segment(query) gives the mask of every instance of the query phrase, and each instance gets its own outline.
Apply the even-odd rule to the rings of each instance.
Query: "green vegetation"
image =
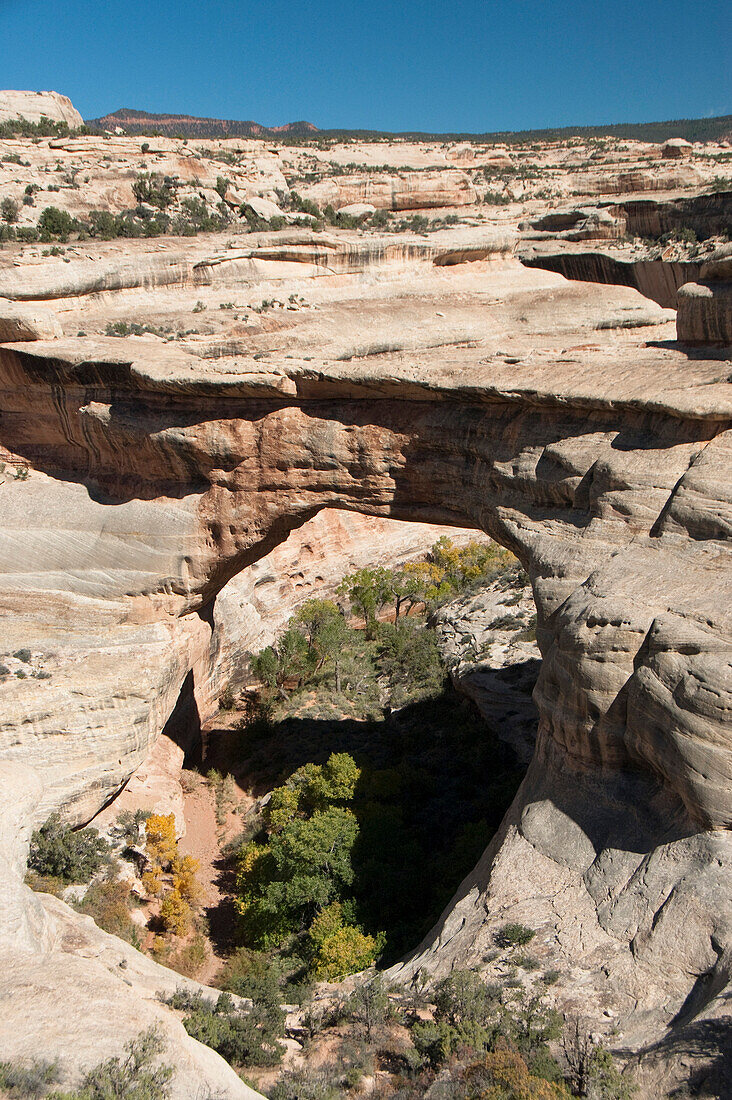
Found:
[[[174,1072],[173,1068],[159,1063],[159,1058],[165,1048],[164,1042],[155,1029],[149,1029],[125,1046],[126,1056],[108,1059],[88,1072],[78,1090],[62,1092],[52,1088],[59,1078],[58,1064],[37,1059],[28,1066],[19,1066],[8,1063],[0,1063],[0,1087],[11,1100],[40,1100],[43,1096],[50,1100],[168,1100],[169,1084]]]
[[[212,213],[199,197],[184,198],[180,204],[181,212],[173,219],[166,211],[176,199],[178,182],[168,177],[160,177],[154,174],[142,173],[132,186],[139,205],[135,208],[116,215],[107,210],[92,210],[86,219],[72,217],[68,212],[53,206],[44,207],[35,226],[14,226],[18,213],[17,203],[10,199],[5,200],[0,210],[0,241],[44,242],[94,239],[107,240],[122,238],[153,238],[168,233],[180,236],[194,236],[199,232],[220,231],[229,225],[230,216],[225,204],[219,202],[219,213]],[[38,189],[36,185],[28,185],[22,202],[31,206],[35,205],[34,194]],[[56,186],[48,190],[59,190]]]
[[[671,137],[681,137],[691,141],[717,141],[732,131],[732,115],[697,119],[682,119],[641,123],[616,123],[597,126],[572,126],[532,130],[475,133],[457,132],[436,133],[417,131],[396,132],[356,129],[316,129],[306,122],[292,122],[285,131],[271,130],[248,121],[196,118],[180,115],[164,115],[130,109],[121,109],[113,114],[86,122],[84,131],[101,133],[113,126],[122,125],[127,133],[149,136],[172,136],[222,138],[257,137],[287,145],[313,145],[325,149],[337,142],[378,142],[390,139],[454,142],[495,143],[518,145],[533,143],[612,137],[659,143]],[[0,130],[0,137],[10,136]],[[223,160],[227,153],[217,158]]]
[[[415,1100],[425,1096],[453,1100],[568,1100],[571,1094],[602,1100],[629,1100],[635,1090],[621,1076],[609,1053],[577,1025],[577,1033],[583,1054],[581,1081],[563,1051],[568,1039],[573,1042],[574,1024],[563,1030],[561,1016],[548,1006],[543,992],[511,988],[508,983],[487,985],[477,973],[458,969],[427,993],[420,983],[409,993],[387,988],[380,976],[357,983],[352,991],[316,1017],[304,1015],[304,1023],[310,1021],[311,1035],[306,1051],[321,1041],[331,1059],[325,1062],[317,1049],[311,1065],[283,1073],[269,1096],[281,1100],[334,1100],[356,1088],[364,1073],[374,1073],[377,1052],[379,1067],[389,1075],[374,1094],[380,1098],[393,1097]],[[560,1060],[551,1050],[561,1050]]]
[[[504,925],[494,937],[497,945],[502,948],[524,946],[532,940],[535,934],[533,930],[525,926],[518,923],[509,923]]]
[[[131,894],[129,884],[121,881],[107,880],[93,883],[86,892],[82,901],[78,906],[79,911],[93,918],[96,924],[106,932],[120,937],[136,947],[140,946],[139,929],[131,919],[130,912]]]
[[[238,856],[237,903],[244,969],[251,965],[252,952],[276,969],[289,990],[305,981],[341,978],[380,959],[391,960],[417,942],[438,916],[461,877],[471,869],[500,821],[521,777],[512,759],[467,702],[449,688],[428,611],[453,595],[492,581],[523,585],[515,559],[494,544],[473,542],[461,549],[442,538],[424,560],[393,569],[361,569],[344,579],[338,590],[342,605],[323,599],[308,599],[274,644],[252,658],[252,667],[262,686],[258,712],[243,724],[236,756],[252,782],[273,792]],[[229,973],[228,988],[240,993],[241,987]]]
[[[62,823],[59,814],[53,814],[40,829],[32,834],[28,864],[28,869],[40,876],[52,876],[67,884],[88,882],[109,860],[109,847],[94,829],[87,828],[77,831]]]
[[[165,1100],[169,1094],[168,1086],[174,1072],[172,1067],[155,1063],[164,1049],[164,1042],[153,1028],[126,1045],[127,1056],[123,1058],[111,1058],[93,1069],[86,1076],[79,1092],[62,1096],[59,1100],[131,1100]]]
[[[502,206],[511,204],[514,200],[511,195],[507,194],[507,193],[494,190],[488,190],[484,195],[483,202],[487,205]]]
[[[170,176],[161,177],[158,173],[139,173],[132,188],[135,197],[139,203],[145,203],[164,210],[175,201],[178,182]]]
[[[58,1064],[39,1059],[26,1066],[12,1064],[5,1062],[0,1063],[0,1087],[11,1100],[33,1100],[46,1096],[50,1087],[58,1081]]]
[[[570,1097],[569,1084],[574,1094],[604,1100],[629,1100],[635,1090],[619,1073],[608,1051],[594,1042],[577,1020],[563,1028],[561,1016],[547,1004],[544,991],[520,986],[516,989],[508,983],[489,985],[474,971],[457,970],[437,984],[429,995],[418,987],[408,995],[386,990],[379,977],[358,985],[333,1014],[326,1027],[348,1020],[359,1024],[371,1050],[377,1044],[383,1064],[389,1054],[392,1070],[401,1071],[392,1085],[397,1095],[450,1097],[454,1100],[556,1100]],[[395,1022],[406,1026],[412,1047],[405,1050],[403,1043],[390,1050],[390,1028]],[[578,1063],[574,1053],[578,1043],[582,1053]],[[571,1065],[581,1065],[582,1080]],[[560,1048],[560,1061],[551,1051]]]
[[[204,232],[217,231],[227,227],[229,219],[227,214],[211,214],[204,201],[197,197],[192,197],[181,200],[182,214],[173,220],[171,230],[175,235],[186,236],[196,235],[199,231]]]
[[[276,983],[271,982],[251,991],[252,1006],[247,1009],[235,1007],[232,997],[224,991],[215,1003],[206,999],[200,994],[193,994],[180,989],[165,1002],[177,1010],[187,1012],[182,1022],[190,1035],[215,1050],[232,1065],[238,1068],[249,1066],[272,1066],[280,1063],[285,1049],[278,1040],[284,1036],[285,1013],[279,1004],[279,992]]]
[[[37,124],[22,118],[8,120],[0,123],[0,139],[9,139],[18,137],[29,138],[37,138],[48,137],[52,138],[74,136],[92,132],[85,126],[72,131],[66,122],[60,121],[53,121],[43,116]]]
[[[66,242],[70,235],[77,227],[79,223],[67,212],[51,206],[44,209],[39,217],[37,228],[40,241],[50,241],[56,239]]]
[[[5,223],[9,225],[17,221],[19,214],[19,206],[11,197],[5,197],[0,205],[0,216]]]
[[[210,769],[206,777],[207,781],[215,797],[215,809],[217,825],[224,826],[227,812],[235,807],[235,783],[232,775],[223,775],[215,769]]]
[[[361,829],[351,806],[361,771],[347,753],[332,754],[324,766],[309,764],[298,770],[285,785],[274,790],[266,810],[267,843],[250,842],[240,855],[238,879],[238,906],[242,932],[247,944],[264,949],[280,946],[287,937],[305,933],[300,946],[314,976],[327,979],[340,978],[355,969],[363,969],[375,960],[380,940],[366,934],[345,916],[354,913],[355,903],[352,895],[355,873],[353,864],[354,848]]]
[[[159,336],[166,335],[167,330],[165,331],[153,325],[120,321],[116,322],[108,322],[105,331],[106,336],[121,337],[126,337],[132,335],[142,335],[146,333]]]

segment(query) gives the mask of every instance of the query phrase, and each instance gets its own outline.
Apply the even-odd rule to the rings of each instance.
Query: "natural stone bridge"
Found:
[[[7,773],[5,794],[4,951],[29,960],[44,950],[59,958],[60,904],[44,906],[20,885],[18,875],[29,828],[58,806],[77,820],[87,819],[124,784],[160,731],[191,668],[203,713],[212,666],[210,607],[223,585],[324,507],[480,528],[517,554],[532,579],[543,664],[535,694],[540,720],[535,758],[504,825],[454,903],[402,974],[478,961],[489,945],[491,928],[510,909],[549,931],[595,997],[622,1021],[628,1050],[664,1039],[666,1025],[722,1014],[730,961],[732,739],[730,735],[730,572],[732,404],[724,359],[687,356],[671,344],[618,331],[610,344],[591,340],[593,305],[637,309],[635,292],[567,284],[547,273],[516,272],[513,302],[479,301],[488,333],[497,316],[525,309],[537,323],[517,355],[477,347],[475,339],[390,345],[353,358],[354,327],[382,322],[369,302],[322,313],[315,335],[298,328],[254,358],[207,359],[186,350],[101,339],[7,345],[1,349],[2,443],[12,464],[31,467],[30,478],[0,484],[4,649],[23,646],[55,653],[52,680],[5,683],[0,755]],[[392,308],[390,334],[419,326],[420,302]],[[576,326],[548,339],[543,321],[575,312]],[[646,302],[650,337],[663,312]]]

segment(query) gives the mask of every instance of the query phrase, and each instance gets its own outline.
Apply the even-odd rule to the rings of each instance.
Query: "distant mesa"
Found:
[[[596,126],[570,126],[516,131],[464,132],[393,131],[365,129],[324,129],[304,120],[268,127],[252,120],[237,120],[202,117],[186,114],[157,113],[124,107],[100,117],[84,120],[68,98],[54,91],[37,91],[0,90],[0,125],[20,119],[36,124],[45,119],[53,123],[63,123],[74,131],[84,126],[96,133],[110,132],[131,135],[191,138],[220,138],[301,139],[373,141],[377,140],[444,141],[512,145],[562,142],[572,138],[585,140],[610,138],[643,141],[668,146],[667,157],[681,158],[689,152],[683,143],[700,142],[732,142],[732,115],[695,119],[687,119],[634,123],[615,123]],[[463,154],[469,161],[471,153],[466,149]]]
[[[557,142],[576,137],[586,140],[594,138],[616,138],[661,143],[674,139],[689,142],[726,141],[732,133],[732,116],[639,123],[610,124],[597,126],[569,126],[545,129],[475,133],[459,132],[440,133],[421,131],[386,131],[363,129],[322,129],[307,121],[297,121],[274,127],[267,127],[251,120],[242,121],[200,117],[183,114],[156,113],[129,108],[121,108],[102,117],[86,120],[86,125],[95,132],[118,132],[132,135],[163,136],[189,138],[234,138],[238,137],[271,138],[283,137],[358,140],[401,139],[419,141],[429,140],[498,143],[512,145],[533,142]],[[683,149],[676,149],[668,155],[683,156]]]
[[[218,138],[247,137],[267,138],[271,136],[287,134],[295,136],[304,136],[319,132],[316,127],[308,121],[298,121],[275,127],[266,127],[252,120],[232,120],[192,116],[183,114],[155,113],[127,108],[122,108],[96,119],[87,120],[86,124],[91,130],[114,131],[121,130],[128,134],[160,134],[172,136]]]

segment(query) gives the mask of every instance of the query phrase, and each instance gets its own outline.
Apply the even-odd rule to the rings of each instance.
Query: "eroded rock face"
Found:
[[[15,342],[42,339],[52,339],[62,334],[62,327],[54,315],[41,307],[20,303],[14,303],[6,299],[0,299],[0,342]]]
[[[732,245],[723,245],[701,267],[698,281],[686,283],[678,292],[678,305],[677,330],[679,340],[694,346],[711,345],[732,346]]]
[[[390,176],[338,177],[304,189],[305,195],[323,207],[329,203],[336,207],[357,203],[368,203],[379,209],[402,211],[469,205],[477,202],[477,193],[468,176],[459,170],[450,169]]]
[[[666,308],[677,308],[679,288],[698,276],[701,264],[692,262],[639,259],[609,254],[595,248],[591,252],[581,246],[562,242],[560,246],[546,241],[522,245],[519,254],[523,263],[559,273],[567,278],[575,280],[634,287],[644,295]]]
[[[26,646],[51,680],[9,678],[0,685],[2,768],[22,766],[35,793],[16,823],[6,858],[15,869],[14,887],[4,905],[36,976],[35,950],[50,952],[37,904],[19,882],[27,828],[60,807],[71,820],[84,821],[111,798],[145,758],[188,682],[199,716],[212,707],[212,606],[231,578],[255,565],[324,508],[479,528],[516,552],[531,578],[543,664],[534,696],[539,715],[536,753],[516,802],[484,858],[401,976],[424,966],[436,972],[483,957],[497,922],[523,919],[570,973],[566,985],[574,998],[613,1012],[623,1044],[635,1051],[660,1040],[690,995],[710,1015],[727,980],[730,798],[729,456],[732,420],[727,362],[679,351],[666,313],[631,289],[578,283],[507,260],[504,248],[462,240],[406,247],[379,266],[377,242],[369,242],[370,266],[349,260],[361,247],[356,236],[328,245],[333,264],[305,285],[303,268],[274,268],[278,297],[307,293],[306,306],[228,324],[216,306],[244,293],[239,268],[208,262],[220,281],[192,289],[185,280],[120,291],[108,287],[89,300],[54,298],[66,335],[53,341],[7,344],[0,349],[1,437],[7,462],[31,473],[0,485],[2,628],[6,652]],[[165,311],[190,323],[199,294],[217,322],[174,344],[152,334],[119,340],[98,335],[122,307]],[[33,301],[43,283],[38,274],[16,272],[16,296]],[[245,293],[271,294],[258,267]],[[15,771],[4,782],[4,798],[14,800]],[[161,242],[155,264],[165,266],[168,246]],[[79,287],[73,261],[63,279]]]
[[[83,118],[73,106],[69,98],[54,91],[37,92],[33,91],[3,90],[0,94],[0,122],[22,118],[37,124],[44,117],[54,122],[65,122],[72,130],[83,126]]]

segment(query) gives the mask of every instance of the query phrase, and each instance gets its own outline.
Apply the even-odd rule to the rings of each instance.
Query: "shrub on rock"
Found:
[[[40,829],[32,834],[28,865],[29,869],[39,875],[56,877],[67,883],[87,883],[100,869],[108,858],[109,850],[107,843],[92,829],[74,830],[68,825],[63,824],[59,814],[53,814]]]

